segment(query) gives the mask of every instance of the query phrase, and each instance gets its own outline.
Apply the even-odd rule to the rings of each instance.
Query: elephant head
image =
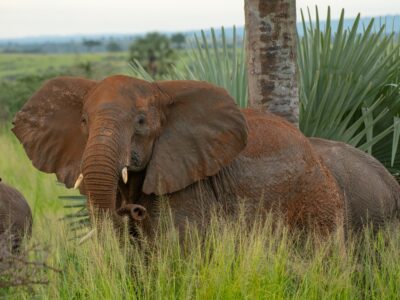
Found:
[[[118,186],[142,177],[139,188],[143,193],[161,195],[176,192],[195,182],[215,174],[223,167],[231,163],[246,145],[247,137],[246,121],[232,99],[225,90],[204,82],[188,81],[168,81],[152,83],[126,76],[116,75],[98,82],[80,78],[61,77],[50,80],[34,94],[15,117],[13,131],[21,142],[35,167],[42,171],[56,174],[58,179],[68,187],[73,187],[77,179],[83,182],[82,188],[88,196],[90,204],[98,209],[108,211],[118,209],[117,199]]]

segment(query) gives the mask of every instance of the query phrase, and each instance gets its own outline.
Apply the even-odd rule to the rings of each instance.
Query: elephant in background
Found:
[[[20,192],[4,183],[0,181],[0,237],[10,239],[11,243],[11,247],[13,251],[18,251],[23,238],[25,234],[30,235],[32,228],[32,215],[31,210],[26,200]]]
[[[371,223],[376,230],[387,221],[396,217],[400,216],[400,185],[379,161],[370,155],[344,143],[317,138],[311,138],[309,139],[315,150],[321,157],[336,179],[344,194],[345,204],[345,223],[347,228],[354,231],[360,231],[367,223]]]
[[[238,211],[239,204],[244,203],[249,220],[255,220],[255,214],[263,215],[272,210],[278,210],[289,226],[299,228],[315,228],[319,231],[330,232],[342,227],[344,203],[340,189],[329,170],[321,161],[308,140],[297,129],[281,118],[249,109],[240,110],[225,90],[205,82],[189,81],[161,81],[152,83],[126,76],[116,75],[98,82],[81,78],[61,77],[50,80],[33,95],[15,117],[13,131],[23,145],[34,166],[44,172],[56,174],[58,179],[68,187],[77,187],[88,196],[89,207],[101,213],[111,214],[115,220],[126,214],[150,236],[157,226],[160,207],[158,197],[166,194],[176,227],[182,232],[188,223],[206,226],[212,207],[218,206],[222,214],[231,215]]]

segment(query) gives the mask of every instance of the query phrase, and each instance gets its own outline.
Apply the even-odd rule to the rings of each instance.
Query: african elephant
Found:
[[[31,234],[32,218],[31,210],[27,202],[20,192],[4,183],[0,181],[0,217],[1,215],[0,224],[0,236],[3,238],[11,238],[11,247],[15,252],[19,249],[21,241],[25,234],[29,235]]]
[[[126,76],[116,75],[98,82],[80,78],[62,77],[50,80],[33,95],[15,117],[13,131],[22,143],[34,166],[42,171],[56,174],[58,179],[68,187],[78,186],[89,198],[89,207],[113,215],[129,213],[150,234],[157,222],[159,207],[156,196],[167,195],[175,224],[181,233],[187,223],[200,224],[208,216],[212,206],[217,204],[227,216],[236,212],[240,201],[244,202],[250,216],[257,208],[262,214],[276,208],[290,226],[302,228],[316,227],[320,230],[331,232],[340,226],[343,219],[343,199],[335,180],[316,154],[307,139],[293,126],[279,117],[250,110],[239,110],[233,100],[224,89],[205,82],[189,81],[161,81],[152,83]]]
[[[400,185],[379,161],[374,158],[370,155],[344,143],[317,138],[310,138],[310,141],[316,151],[322,158],[324,162],[328,167],[337,181],[344,194],[345,204],[345,223],[347,228],[351,230],[358,231],[364,227],[367,223],[372,223],[374,228],[378,228],[386,222],[396,216],[400,216]]]

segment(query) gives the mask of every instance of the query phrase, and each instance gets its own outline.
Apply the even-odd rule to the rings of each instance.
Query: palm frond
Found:
[[[395,87],[400,73],[399,43],[395,39],[393,33],[387,34],[384,24],[376,30],[374,18],[364,27],[363,32],[359,34],[360,20],[359,14],[350,28],[344,28],[344,11],[342,10],[337,30],[332,32],[330,9],[328,9],[327,20],[324,27],[320,24],[318,11],[316,7],[316,23],[312,20],[310,11],[308,11],[309,18],[307,23],[302,10],[301,17],[304,35],[298,38],[298,55],[300,110],[300,128],[306,136],[316,136],[348,143],[372,154],[388,167],[400,168],[400,163],[397,162],[397,146],[400,132],[398,124],[394,121],[400,111],[400,97],[393,95],[393,83]],[[382,144],[386,145],[381,149]]]

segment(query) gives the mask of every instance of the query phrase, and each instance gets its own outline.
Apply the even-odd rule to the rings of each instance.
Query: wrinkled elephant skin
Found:
[[[370,222],[376,229],[395,217],[399,216],[400,206],[400,186],[394,178],[381,163],[370,155],[344,143],[317,138],[310,138],[310,141],[316,151],[322,158],[336,179],[344,195],[345,201],[345,223],[347,228],[351,230],[358,231]]]
[[[322,231],[332,231],[342,226],[344,205],[340,190],[330,172],[320,160],[307,139],[293,126],[279,117],[250,110],[239,110],[233,100],[224,89],[205,82],[187,81],[161,81],[152,83],[126,76],[113,76],[97,82],[80,78],[62,77],[50,80],[34,94],[15,117],[13,131],[22,143],[34,166],[42,171],[56,174],[58,179],[69,187],[80,185],[81,192],[88,195],[90,207],[117,214],[131,215],[149,234],[156,226],[159,207],[157,200],[159,195],[168,195],[170,207],[177,227],[183,231],[186,223],[200,224],[209,217],[212,206],[218,205],[226,215],[236,213],[240,203],[244,203],[250,220],[257,214],[264,215],[267,211],[278,210],[290,226],[300,228],[316,227]]]
[[[0,181],[0,217],[1,215],[0,224],[0,235],[4,238],[11,238],[11,247],[15,252],[19,249],[21,241],[25,234],[30,235],[32,224],[32,217],[31,210],[27,202],[20,192],[4,183]]]

